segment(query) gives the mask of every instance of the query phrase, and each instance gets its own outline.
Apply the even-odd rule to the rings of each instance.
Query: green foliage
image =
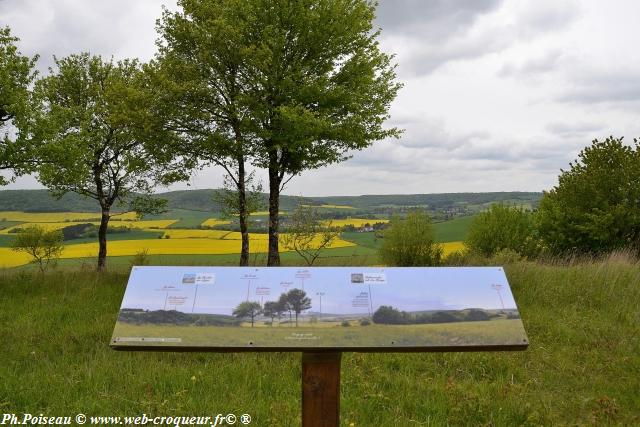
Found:
[[[298,324],[298,315],[304,310],[311,309],[311,299],[307,297],[305,291],[298,289],[292,289],[285,295],[284,301],[286,301],[286,305],[291,311],[295,312],[296,318],[295,320],[297,328]]]
[[[148,248],[144,248],[140,250],[132,257],[131,262],[131,266],[145,266],[150,264],[149,255],[149,250]]]
[[[380,256],[384,263],[391,266],[438,266],[441,262],[443,250],[441,246],[436,243],[432,224],[428,215],[423,210],[414,210],[404,219],[397,217],[392,218],[390,225],[385,231],[383,240],[379,250]]]
[[[600,253],[626,247],[634,247],[640,250],[640,142],[636,139],[633,146],[624,144],[622,138],[610,137],[603,141],[594,140],[592,144],[581,151],[578,159],[570,164],[570,169],[561,173],[558,185],[549,192],[545,192],[538,212],[537,223],[539,232],[547,247],[554,253],[570,252],[593,253]]]
[[[30,93],[29,88],[37,74],[34,70],[37,57],[27,58],[18,51],[16,45],[19,39],[11,35],[10,27],[0,27],[0,170],[12,170],[19,175],[30,171],[33,165],[28,142],[24,137],[28,126]],[[8,129],[12,124],[17,130],[17,139],[9,136]],[[7,179],[0,175],[0,186],[8,183]]]
[[[287,234],[282,238],[282,242],[285,247],[292,249],[303,258],[308,266],[312,266],[319,257],[324,249],[340,236],[340,231],[331,227],[330,223],[323,226],[317,210],[305,206],[299,205],[296,209],[287,219]]]
[[[56,60],[56,71],[36,83],[34,91],[34,118],[30,135],[38,147],[38,158],[43,160],[37,169],[39,181],[58,197],[70,191],[95,200],[99,205],[102,213],[99,239],[98,270],[104,269],[106,256],[106,231],[112,207],[116,204],[124,205],[128,203],[141,214],[147,212],[156,213],[162,210],[163,201],[149,197],[156,184],[167,184],[185,178],[185,172],[180,164],[174,160],[173,153],[163,150],[164,143],[172,140],[173,134],[163,129],[154,109],[153,94],[136,60],[130,60],[105,62],[99,57],[84,53]]]
[[[215,190],[213,196],[214,200],[220,207],[221,218],[239,217],[241,213],[248,216],[255,212],[262,210],[265,206],[264,199],[262,192],[262,186],[260,182],[254,184],[255,175],[252,173],[245,176],[245,181],[244,206],[241,206],[240,200],[240,194],[236,183],[229,175],[225,175],[222,188]]]
[[[246,301],[239,304],[233,311],[233,316],[234,316],[240,319],[245,319],[249,318],[251,322],[251,326],[253,327],[255,318],[262,312],[262,310],[259,302],[254,302]]]
[[[12,250],[19,252],[25,252],[33,258],[32,262],[38,265],[40,271],[45,272],[49,266],[55,265],[56,262],[63,250],[63,235],[59,230],[47,231],[42,226],[33,225],[25,228],[20,232],[16,234],[15,238],[11,244]]]
[[[125,202],[128,196],[135,192],[149,194],[157,182],[167,183],[182,177],[178,165],[171,163],[172,159],[162,157],[159,152],[151,151],[149,142],[161,143],[171,138],[171,134],[162,130],[153,113],[151,97],[137,61],[127,60],[114,63],[86,53],[56,60],[57,69],[49,76],[38,81],[34,91],[37,113],[32,136],[42,145],[38,155],[51,161],[38,168],[39,180],[56,195],[72,192],[94,199],[108,208],[117,201]]]
[[[493,204],[488,211],[476,215],[471,223],[465,245],[472,251],[486,257],[490,257],[506,248],[524,256],[530,256],[535,255],[537,246],[534,236],[534,227],[532,215],[520,208],[503,204]]]

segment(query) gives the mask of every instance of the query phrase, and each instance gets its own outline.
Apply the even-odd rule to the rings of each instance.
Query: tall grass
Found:
[[[375,354],[345,353],[342,365],[342,425],[368,426],[513,425],[640,425],[640,269],[634,261],[616,258],[560,265],[518,262],[506,268],[530,341],[530,348],[523,353]],[[250,413],[256,426],[300,426],[300,354],[129,353],[112,351],[108,345],[127,278],[125,273],[96,274],[89,271],[66,270],[42,275],[25,271],[0,273],[0,412],[27,412],[62,415],[80,412],[93,415],[153,414],[158,415],[205,415],[221,413]]]

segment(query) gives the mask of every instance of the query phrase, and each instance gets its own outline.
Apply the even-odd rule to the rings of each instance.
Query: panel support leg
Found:
[[[340,392],[340,378],[341,352],[320,353],[302,352],[302,427],[339,427]]]

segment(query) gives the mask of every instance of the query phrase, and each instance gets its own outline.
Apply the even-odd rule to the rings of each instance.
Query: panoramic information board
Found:
[[[498,267],[424,268],[306,267],[177,267],[153,266],[132,269],[111,342],[112,347],[122,350],[266,351],[430,351],[519,350],[528,347],[527,337],[504,271]]]

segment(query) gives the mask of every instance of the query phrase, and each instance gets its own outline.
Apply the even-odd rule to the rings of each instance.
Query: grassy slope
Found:
[[[508,353],[410,354],[344,354],[342,366],[342,424],[355,426],[420,425],[638,425],[640,421],[640,317],[637,304],[640,299],[640,269],[636,266],[608,264],[560,267],[519,264],[506,269],[532,345],[526,352]],[[123,353],[110,350],[108,344],[126,281],[126,275],[110,273],[98,278],[93,272],[52,273],[43,278],[22,273],[0,272],[0,343],[2,347],[0,369],[0,406],[2,412],[60,414],[85,413],[95,415],[151,414],[158,415],[207,415],[211,413],[250,413],[256,426],[296,426],[300,424],[300,354],[279,354]]]

